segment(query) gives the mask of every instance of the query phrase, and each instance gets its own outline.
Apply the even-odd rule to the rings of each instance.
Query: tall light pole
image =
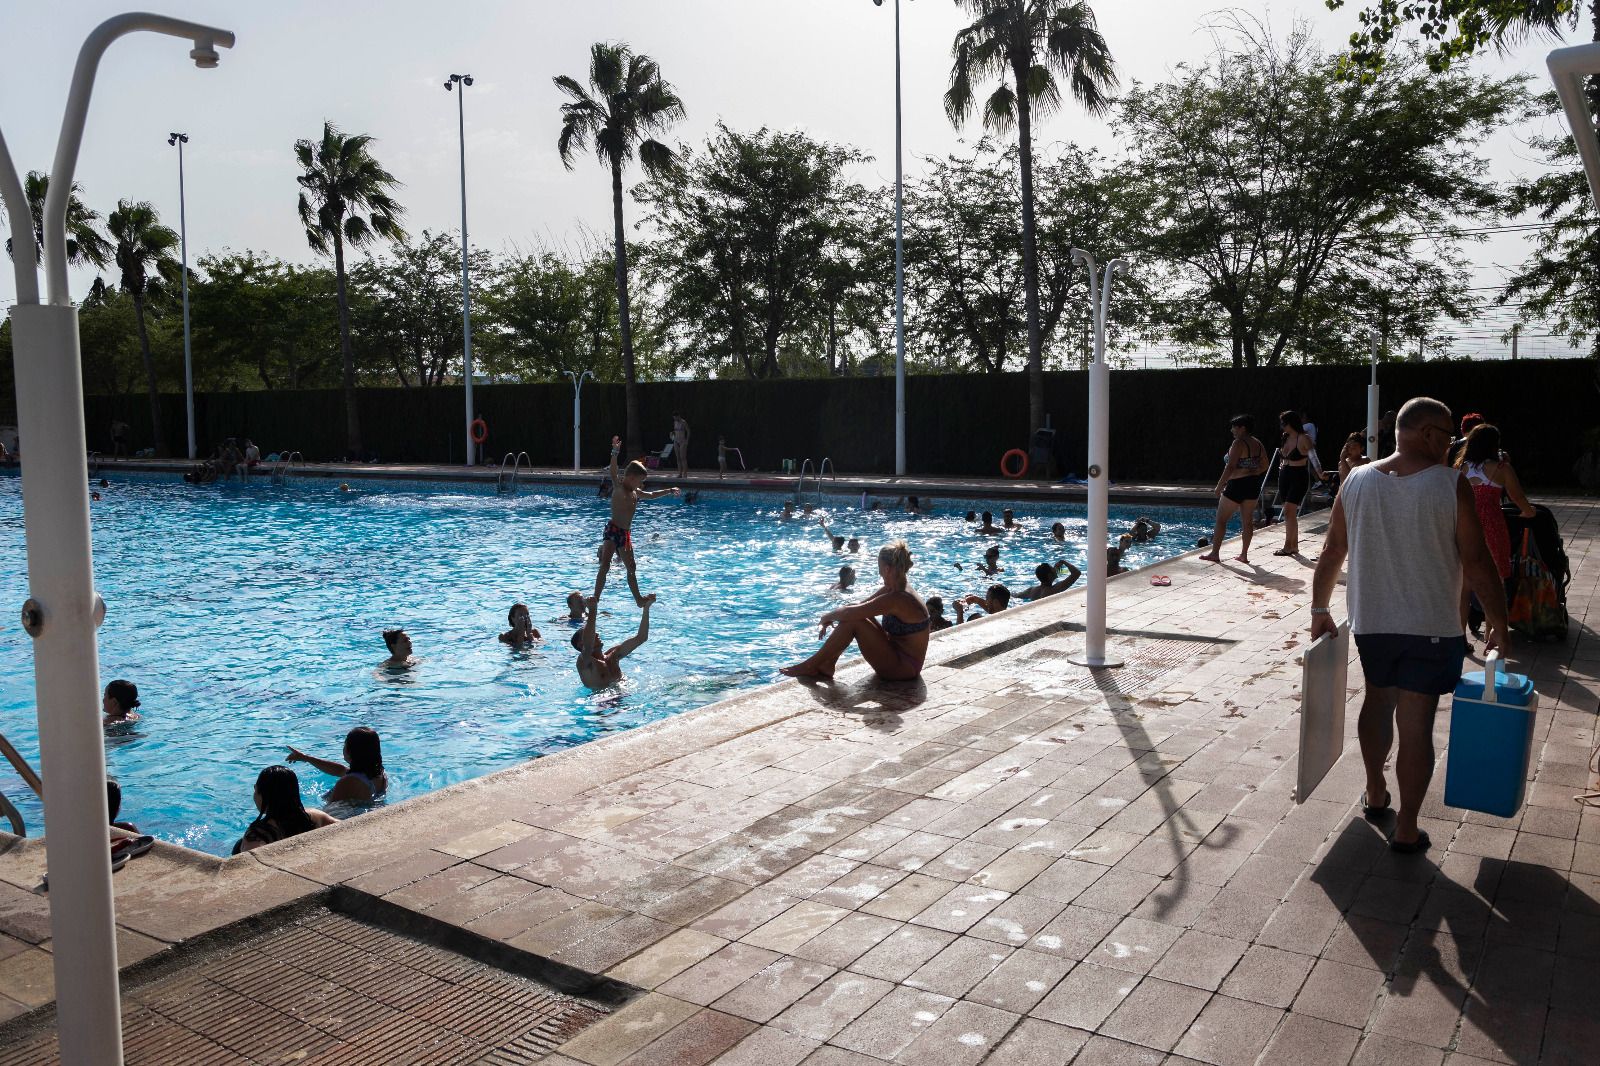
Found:
[[[458,127],[460,146],[462,268],[462,299],[465,411],[467,466],[473,466],[475,446],[472,441],[472,425],[474,421],[471,337],[471,296],[469,267],[464,130],[464,88],[473,84],[472,75],[450,74],[443,87],[448,91],[456,91],[458,103]]]
[[[190,318],[188,290],[185,189],[184,174],[184,147],[190,139],[186,133],[173,132],[169,134],[169,146],[175,145],[178,149],[180,193],[180,233],[182,264],[181,282],[186,406],[188,458],[192,460],[197,457],[193,393]]]
[[[900,0],[894,0],[895,63],[895,165],[896,211],[895,236],[896,314],[895,413],[895,476],[903,476],[907,473],[906,436],[904,310],[902,122],[901,54],[900,31]],[[876,6],[882,6],[884,0],[872,0]]]
[[[1371,373],[1370,382],[1367,388],[1367,403],[1366,454],[1369,461],[1376,461],[1383,457],[1378,454],[1379,444],[1380,399],[1377,375],[1379,351],[1381,341],[1378,329],[1372,329],[1369,334]]]
[[[573,418],[573,470],[576,474],[580,469],[581,443],[581,389],[584,379],[594,379],[593,371],[585,369],[580,373],[566,369],[562,372],[571,379],[574,385]]]
[[[1106,653],[1107,575],[1106,555],[1109,517],[1109,366],[1105,359],[1107,322],[1112,284],[1116,273],[1128,265],[1118,258],[1106,264],[1101,282],[1093,255],[1076,248],[1071,249],[1072,262],[1087,266],[1089,308],[1093,334],[1093,357],[1089,369],[1088,474],[1088,527],[1085,568],[1087,572],[1086,636],[1084,653],[1072,661],[1094,668],[1121,666],[1120,660]]]
[[[27,449],[21,477],[30,594],[20,619],[34,649],[36,699],[47,827],[52,948],[60,1052],[63,1063],[121,1064],[122,1056],[115,922],[104,790],[96,784],[105,778],[103,731],[93,711],[99,698],[96,630],[105,610],[94,588],[92,547],[83,461],[86,445],[77,314],[68,287],[66,215],[93,85],[101,57],[114,40],[133,32],[150,31],[194,41],[190,56],[201,69],[217,66],[217,47],[233,47],[232,32],[147,13],[130,13],[104,21],[86,37],[75,64],[43,211],[47,297],[42,303],[34,256],[13,257],[18,303],[11,311],[19,431]],[[0,136],[0,188],[18,249],[31,239],[31,213],[5,143]]]

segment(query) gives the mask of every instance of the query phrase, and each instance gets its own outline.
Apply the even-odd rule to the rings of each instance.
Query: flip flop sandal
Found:
[[[126,853],[129,858],[135,858],[143,855],[150,851],[156,839],[150,835],[141,835],[136,837],[126,838]]]
[[[1297,549],[1287,548],[1283,549],[1277,550],[1272,553],[1275,556],[1288,557],[1297,555],[1298,553]]]
[[[1398,854],[1417,854],[1427,850],[1431,842],[1426,831],[1419,830],[1419,834],[1416,840],[1411,842],[1401,842],[1391,838],[1389,845],[1391,851]]]
[[[1158,587],[1167,587],[1171,585],[1171,578],[1163,575],[1157,575],[1150,578],[1150,585]]]
[[[1370,822],[1376,822],[1393,813],[1390,803],[1392,797],[1386,793],[1384,797],[1385,802],[1381,805],[1373,805],[1368,802],[1367,794],[1363,792],[1361,800],[1363,809],[1363,817]]]

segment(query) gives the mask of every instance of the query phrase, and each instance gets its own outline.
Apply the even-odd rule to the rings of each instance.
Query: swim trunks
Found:
[[[608,520],[603,539],[610,541],[617,551],[631,550],[631,536],[628,529],[617,525],[614,521]]]

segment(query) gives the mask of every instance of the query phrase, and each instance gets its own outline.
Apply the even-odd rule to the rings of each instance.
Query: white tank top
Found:
[[[1439,465],[1405,476],[1391,476],[1368,464],[1354,469],[1340,490],[1349,542],[1347,602],[1352,631],[1357,634],[1401,634],[1437,637],[1462,636],[1461,610],[1462,566],[1456,542],[1458,470]]]

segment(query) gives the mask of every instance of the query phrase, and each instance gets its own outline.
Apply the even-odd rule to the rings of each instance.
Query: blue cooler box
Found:
[[[1538,697],[1528,676],[1504,672],[1498,653],[1491,654],[1483,671],[1466,672],[1458,682],[1453,699],[1444,798],[1445,805],[1505,817],[1515,816],[1524,801]],[[1486,688],[1486,672],[1496,680],[1492,688]]]

